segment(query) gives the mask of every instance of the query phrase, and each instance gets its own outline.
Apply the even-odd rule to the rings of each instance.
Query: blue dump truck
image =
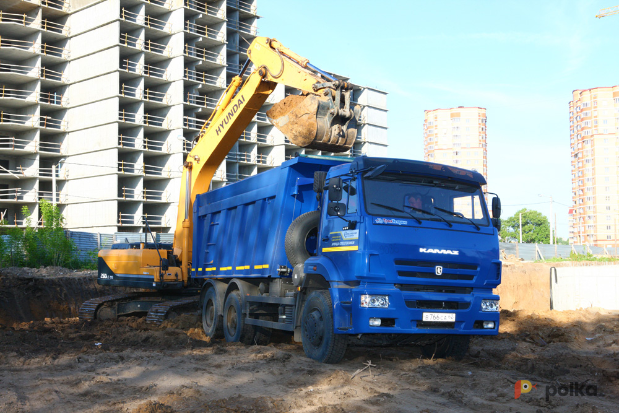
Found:
[[[353,159],[330,157],[299,156],[271,170],[219,189],[197,195],[194,208],[192,279],[202,287],[200,305],[204,330],[209,337],[225,336],[226,340],[248,343],[266,343],[273,329],[293,332],[296,341],[301,341],[307,356],[320,362],[335,363],[341,360],[349,344],[418,345],[427,356],[461,358],[467,352],[470,335],[497,335],[499,322],[499,297],[491,290],[500,284],[502,267],[499,258],[500,199],[493,195],[491,218],[482,188],[486,180],[477,172],[434,163],[397,159],[361,157]]]

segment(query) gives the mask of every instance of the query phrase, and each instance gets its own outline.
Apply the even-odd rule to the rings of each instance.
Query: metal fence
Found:
[[[500,242],[500,248],[502,253],[502,257],[513,255],[526,261],[544,260],[550,258],[569,258],[572,252],[578,254],[584,255],[589,254],[601,256],[617,256],[617,251],[613,248],[607,248],[584,245],[558,245],[542,244],[520,243],[506,243]]]

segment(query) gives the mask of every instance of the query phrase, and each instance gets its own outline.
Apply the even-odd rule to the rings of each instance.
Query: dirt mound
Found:
[[[132,411],[134,413],[175,413],[175,410],[168,406],[158,402],[154,401],[149,401],[142,404]]]

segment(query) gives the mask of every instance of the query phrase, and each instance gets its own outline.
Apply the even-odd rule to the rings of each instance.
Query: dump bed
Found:
[[[284,244],[286,232],[292,221],[302,214],[317,209],[318,203],[313,188],[314,171],[327,171],[332,167],[346,162],[338,159],[297,157],[273,169],[248,178],[236,183],[197,196],[193,208],[194,219],[192,277],[200,278],[211,277],[278,277],[278,266],[292,267],[285,254]]]

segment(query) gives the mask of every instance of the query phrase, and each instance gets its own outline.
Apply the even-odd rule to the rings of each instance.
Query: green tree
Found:
[[[543,243],[548,244],[550,240],[550,227],[548,219],[541,213],[537,211],[524,208],[518,211],[512,216],[502,221],[502,228],[500,234],[501,239],[505,242],[519,242],[519,215],[522,214],[522,243]]]

